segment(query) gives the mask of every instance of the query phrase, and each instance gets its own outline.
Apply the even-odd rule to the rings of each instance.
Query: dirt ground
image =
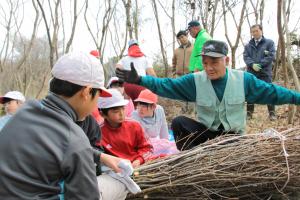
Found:
[[[292,127],[300,126],[300,112],[296,112],[294,119],[292,124],[288,124],[288,105],[284,105],[276,106],[276,110],[277,120],[271,122],[268,117],[268,111],[266,105],[255,105],[255,110],[252,119],[247,121],[246,133],[250,134],[257,133],[261,132],[269,128],[273,128],[279,131],[285,130]],[[195,114],[191,113],[187,113],[182,111],[182,107],[185,107],[185,103],[180,101],[163,98],[160,97],[158,103],[164,107],[168,124],[170,125],[173,118],[180,115],[184,115],[195,119]]]

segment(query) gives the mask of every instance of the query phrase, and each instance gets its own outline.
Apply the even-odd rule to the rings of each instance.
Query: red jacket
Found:
[[[138,159],[142,165],[152,154],[152,146],[147,140],[144,135],[144,131],[141,126],[138,122],[130,119],[125,119],[125,120],[120,127],[116,128],[111,127],[106,120],[100,125],[102,134],[100,145],[105,149],[105,152],[118,157],[130,160],[132,162]]]

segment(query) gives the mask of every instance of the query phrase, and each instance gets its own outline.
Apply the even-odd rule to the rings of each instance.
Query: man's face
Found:
[[[257,26],[256,26],[252,28],[251,29],[251,34],[254,39],[260,39],[262,36],[263,35],[262,30],[259,30],[261,29]]]
[[[226,73],[226,61],[227,57],[222,57],[218,58],[206,56],[202,56],[202,60],[204,68],[205,71],[207,75],[210,80],[216,80],[222,78]]]
[[[4,104],[4,108],[6,113],[9,114],[14,114],[22,104],[22,103],[16,100],[10,100],[5,103]]]
[[[185,35],[180,35],[178,38],[179,41],[181,45],[186,45],[188,42],[188,37]]]
[[[123,106],[118,106],[120,107],[116,107],[109,109],[107,115],[104,115],[104,117],[112,127],[119,127],[121,123],[125,120],[125,107]]]
[[[196,38],[196,36],[200,30],[200,27],[194,26],[192,27],[191,27],[187,30],[189,30],[189,35],[190,33],[191,37]]]

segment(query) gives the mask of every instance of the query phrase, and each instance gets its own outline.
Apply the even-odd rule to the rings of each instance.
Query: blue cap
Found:
[[[128,43],[128,45],[129,47],[135,44],[136,45],[138,45],[138,41],[135,39],[131,39]]]

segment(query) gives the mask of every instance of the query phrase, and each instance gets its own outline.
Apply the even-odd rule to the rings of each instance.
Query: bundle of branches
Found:
[[[294,128],[279,133],[274,130],[269,130],[261,134],[236,136],[237,135],[226,135],[210,141],[193,149],[163,159],[157,160],[140,167],[136,173],[135,171],[134,179],[141,188],[143,192],[136,195],[128,195],[127,199],[176,199],[178,200],[189,199],[272,199],[272,196],[279,194],[283,196],[295,191],[300,191],[300,128]]]

